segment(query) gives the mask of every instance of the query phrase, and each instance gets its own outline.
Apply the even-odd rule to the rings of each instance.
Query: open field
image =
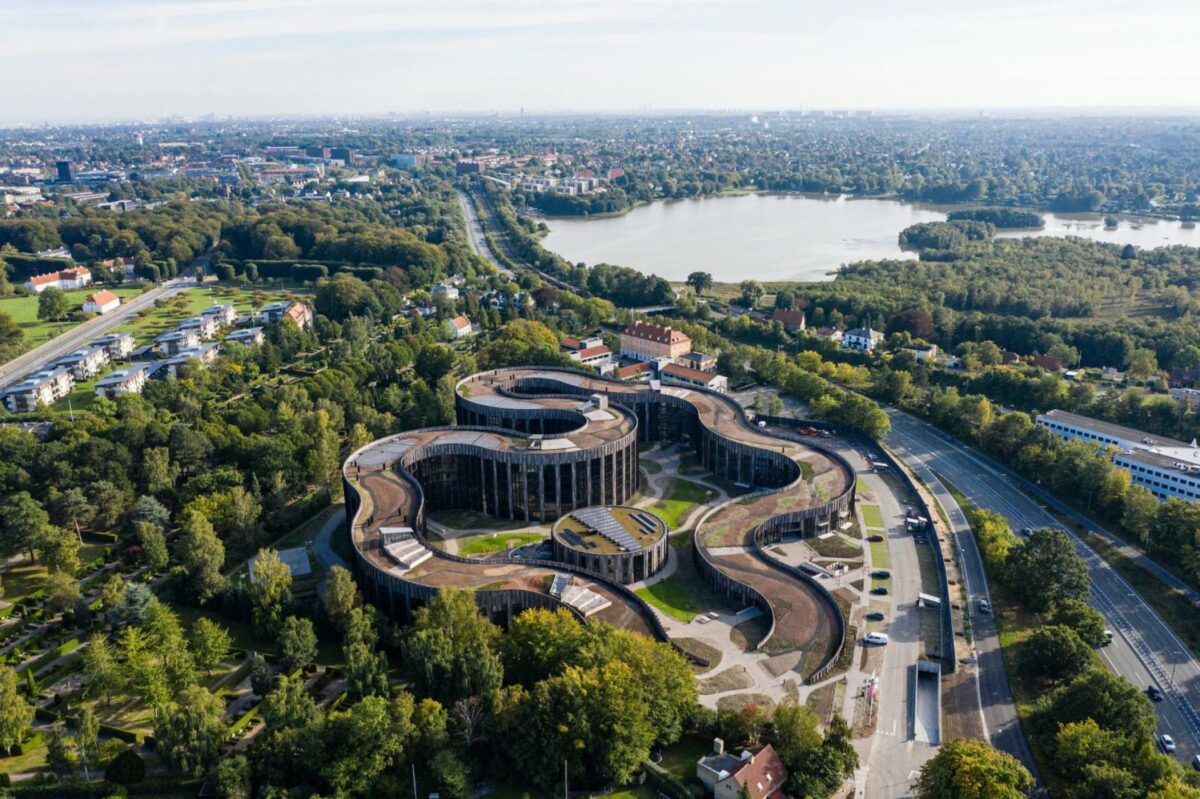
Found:
[[[22,342],[26,349],[31,349],[40,345],[76,326],[79,322],[71,321],[42,321],[37,318],[39,297],[36,295],[0,299],[0,312],[8,313],[23,331],[24,337]],[[65,293],[73,309],[78,309],[99,287],[91,287]],[[123,302],[144,292],[140,287],[125,287],[121,288],[108,289],[121,298]]]

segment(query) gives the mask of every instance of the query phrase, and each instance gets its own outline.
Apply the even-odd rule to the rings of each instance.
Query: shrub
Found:
[[[145,777],[145,765],[140,755],[133,748],[127,748],[115,757],[109,764],[105,771],[105,780],[121,785],[131,785],[141,782]]]

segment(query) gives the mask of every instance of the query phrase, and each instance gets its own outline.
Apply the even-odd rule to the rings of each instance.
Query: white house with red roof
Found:
[[[34,276],[25,282],[25,286],[31,293],[39,294],[48,288],[54,287],[65,291],[83,288],[93,281],[90,270],[84,267],[72,267],[54,272]]]
[[[87,313],[94,313],[102,315],[119,307],[120,303],[120,298],[112,292],[107,290],[101,290],[89,296],[88,300],[83,305],[83,311]]]
[[[745,749],[738,755],[725,752],[723,741],[718,738],[714,740],[714,751],[697,762],[696,777],[711,793],[714,799],[739,799],[743,790],[747,791],[751,799],[766,799],[780,794],[788,775],[778,755],[770,744],[753,751]]]
[[[460,315],[446,321],[445,325],[448,335],[455,339],[460,339],[472,335],[474,331],[472,324],[466,316]]]

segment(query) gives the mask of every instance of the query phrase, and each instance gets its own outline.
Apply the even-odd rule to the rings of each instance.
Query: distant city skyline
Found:
[[[68,123],[182,117],[369,115],[387,114],[612,112],[683,110],[868,109],[972,112],[985,109],[1148,112],[1197,111],[1200,68],[1190,37],[1200,26],[1200,3],[1115,0],[938,0],[834,2],[827,0],[455,0],[107,0],[10,0],[0,6],[8,66],[0,91],[0,124]]]

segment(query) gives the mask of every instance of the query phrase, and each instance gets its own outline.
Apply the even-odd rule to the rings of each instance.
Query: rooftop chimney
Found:
[[[713,753],[716,755],[720,755],[724,754],[724,740],[716,736],[713,740]]]

